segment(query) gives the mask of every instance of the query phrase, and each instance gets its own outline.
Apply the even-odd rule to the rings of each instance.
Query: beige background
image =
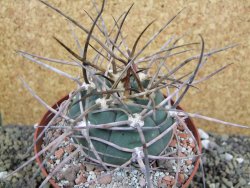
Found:
[[[238,47],[214,56],[210,61],[209,65],[199,75],[205,75],[222,66],[231,63],[235,63],[220,74],[214,77],[205,83],[199,85],[201,91],[191,90],[181,105],[189,112],[198,112],[202,114],[237,123],[250,125],[250,62],[249,58],[250,46],[250,39],[249,35],[250,27],[250,0],[227,1],[219,0],[178,0],[174,1],[166,0],[137,0],[125,25],[124,31],[128,37],[127,42],[131,45],[140,31],[152,20],[157,18],[156,22],[147,33],[142,43],[155,32],[171,17],[184,7],[186,8],[181,15],[169,28],[148,50],[154,50],[159,44],[169,36],[175,34],[179,36],[187,32],[191,39],[199,39],[197,35],[202,34],[206,42],[206,50],[222,47],[234,43],[241,43]],[[68,59],[68,55],[51,37],[56,36],[75,49],[72,37],[69,31],[68,23],[60,16],[35,0],[0,0],[0,7],[0,76],[1,91],[0,96],[0,110],[3,116],[4,124],[27,124],[31,125],[38,122],[45,110],[23,87],[17,76],[23,76],[28,83],[47,103],[52,104],[75,87],[72,82],[58,75],[29,62],[16,54],[14,50],[23,50],[48,57]],[[90,22],[83,9],[93,12],[90,0],[50,0],[48,1],[88,27]],[[106,5],[104,16],[110,26],[112,22],[110,14],[117,17],[132,4],[133,0],[109,0]],[[207,130],[219,132],[250,134],[250,132],[242,129],[230,128],[222,125],[196,120],[196,124]],[[60,68],[70,73],[77,73],[76,69]]]

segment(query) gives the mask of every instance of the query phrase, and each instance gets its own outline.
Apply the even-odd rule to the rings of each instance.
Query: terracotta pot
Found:
[[[197,129],[190,118],[189,118],[185,120],[188,127],[193,134],[198,144],[198,146],[201,153],[201,142],[199,134]],[[188,187],[197,171],[199,166],[199,160],[197,160],[194,165],[194,168],[190,176],[183,186],[181,187],[185,188]],[[54,116],[50,111],[47,111],[46,113],[41,120],[39,124],[39,126],[46,126]],[[43,168],[41,156],[39,157],[37,157],[36,160],[44,176],[46,177],[49,175],[44,167]],[[43,137],[41,137],[37,142],[34,147],[35,154],[37,154],[43,148],[41,148],[43,140]],[[35,130],[34,138],[36,141],[38,137],[42,132],[44,128],[42,127],[40,127]],[[52,106],[52,108],[56,109],[62,102],[68,99],[68,96],[65,96]],[[52,185],[55,188],[59,188],[59,187],[53,179],[50,179],[49,181]],[[183,110],[182,109],[182,108],[178,106],[177,109]]]

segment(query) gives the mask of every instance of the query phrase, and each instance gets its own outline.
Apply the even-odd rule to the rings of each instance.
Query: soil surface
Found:
[[[203,144],[206,149],[203,149],[203,168],[205,176],[205,181],[206,187],[217,188],[229,188],[233,187],[244,188],[250,188],[250,137],[230,135],[223,135],[209,134],[209,137],[203,137]],[[33,138],[34,128],[29,126],[4,126],[0,128],[0,178],[13,171],[25,161],[26,161],[34,155],[32,147],[29,153],[27,150],[33,143]],[[25,168],[6,180],[0,180],[0,188],[10,187],[9,188],[21,187],[30,188],[39,186],[44,178],[41,174],[37,165],[34,162],[25,167]],[[199,169],[199,171],[195,177],[190,187],[195,188],[203,187],[202,169]],[[47,187],[51,187],[48,184]]]

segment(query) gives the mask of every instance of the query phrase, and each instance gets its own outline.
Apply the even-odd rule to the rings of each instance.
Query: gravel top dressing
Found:
[[[216,188],[226,188],[237,187],[250,188],[250,137],[207,134],[204,131],[200,130],[201,138],[202,136],[203,152],[204,154],[202,158],[206,178],[205,181],[207,187]],[[14,170],[24,161],[25,161],[34,155],[32,147],[30,152],[26,154],[26,152],[33,141],[33,136],[34,128],[26,126],[6,126],[4,127],[0,127],[0,178],[4,177],[8,173]],[[41,184],[41,183],[44,178],[41,174],[37,165],[33,162],[17,173],[13,176],[4,181],[0,179],[0,188],[25,187],[23,188],[36,187]],[[198,188],[203,187],[202,172],[200,168],[190,187]],[[124,173],[125,174],[132,179],[138,173],[135,169],[132,173]],[[114,176],[121,176],[123,172],[117,172]],[[102,181],[111,181],[108,176],[107,179]],[[135,186],[129,185],[126,187],[133,187]],[[159,171],[158,176],[162,175]]]
[[[137,168],[133,165],[130,165],[125,168],[113,171],[115,169],[109,167],[110,172],[106,173],[104,168],[99,164],[95,164],[85,157],[81,152],[77,152],[70,160],[71,162],[62,166],[61,170],[53,175],[55,182],[61,187],[73,188],[92,187],[118,187],[122,188],[133,187],[145,187],[146,183],[144,174]],[[153,162],[150,165],[151,171],[152,185],[154,187],[181,187],[186,182],[193,170],[196,161],[196,157],[189,157],[197,154],[197,150],[195,146],[195,142],[187,131],[183,127],[179,125],[176,131],[176,135],[172,140],[163,155],[175,159],[162,160],[157,163]],[[52,173],[58,164],[64,163],[68,156],[73,154],[77,150],[72,139],[65,138],[52,153],[49,149],[43,154],[43,158],[46,158],[45,167],[47,172]],[[52,129],[54,128],[45,130],[45,135],[43,138],[43,144],[42,148],[46,147],[62,134],[68,131],[65,129]],[[179,156],[184,158],[176,161],[177,153],[177,147],[179,151]],[[178,182],[173,181],[177,175],[176,171],[179,171],[178,176]],[[53,125],[56,126],[60,125],[60,121]],[[176,143],[178,139],[179,143]]]

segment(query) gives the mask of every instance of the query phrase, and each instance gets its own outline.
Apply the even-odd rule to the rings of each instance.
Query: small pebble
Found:
[[[208,149],[209,149],[210,141],[208,140],[202,140],[201,143],[203,148]]]
[[[198,131],[200,135],[201,139],[207,140],[208,138],[209,140],[209,135],[203,130],[202,129],[198,129]]]
[[[222,178],[222,181],[226,187],[231,188],[233,185],[233,183],[229,180],[225,178]]]
[[[145,187],[146,186],[146,182],[144,177],[141,176],[139,179],[140,188],[141,187]]]
[[[56,151],[55,152],[55,156],[57,159],[61,159],[64,153],[64,149],[62,148],[61,148]]]
[[[244,159],[242,158],[236,158],[236,161],[240,164],[244,162]]]
[[[91,164],[85,164],[86,170],[87,171],[93,171],[95,168],[95,166]]]
[[[0,179],[1,179],[5,178],[8,174],[8,172],[6,171],[2,171],[4,172],[0,172]]]
[[[233,159],[233,155],[229,154],[230,153],[225,153],[225,158],[227,161],[231,161]]]
[[[88,176],[87,179],[88,182],[92,180],[95,180],[96,178],[96,174],[92,171],[90,171]]]
[[[109,184],[110,184],[112,180],[112,175],[108,174],[109,175],[103,175],[102,177],[98,178],[98,183],[101,184],[106,184],[104,185]]]

